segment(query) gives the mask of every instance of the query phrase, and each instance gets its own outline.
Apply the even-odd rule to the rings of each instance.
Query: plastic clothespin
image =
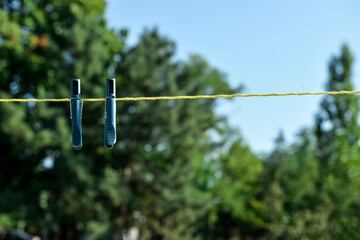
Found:
[[[115,100],[116,95],[115,93],[116,87],[115,82],[115,78],[108,78],[106,81],[106,87],[105,118],[105,128],[104,145],[106,149],[110,149],[113,148],[113,147],[116,142],[116,98]]]
[[[72,143],[75,150],[77,150],[81,149],[82,145],[82,126],[81,122],[83,107],[83,102],[81,101],[80,86],[80,79],[72,79],[71,82],[71,92],[70,113],[70,117],[72,120]]]

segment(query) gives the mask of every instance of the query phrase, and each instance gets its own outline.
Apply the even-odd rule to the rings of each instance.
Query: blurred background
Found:
[[[359,96],[355,95],[313,96],[220,100],[208,99],[196,100],[117,102],[117,143],[111,151],[103,148],[104,102],[85,102],[83,114],[83,149],[74,151],[71,142],[71,123],[68,103],[0,103],[0,239],[87,240],[162,240],[193,239],[215,240],[290,239],[360,239],[360,147]],[[117,97],[195,95],[218,94],[357,90],[359,86],[360,26],[360,1],[267,1],[247,2],[233,0],[220,3],[215,1],[183,1],[176,3],[163,0],[150,1],[58,0],[0,0],[0,98],[69,98],[71,78],[81,78],[82,98],[102,98],[105,94],[105,78],[115,76],[117,83]]]

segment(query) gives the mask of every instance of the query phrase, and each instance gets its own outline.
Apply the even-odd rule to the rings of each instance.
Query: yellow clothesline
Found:
[[[284,96],[293,96],[316,95],[329,95],[352,94],[356,94],[360,93],[360,91],[328,91],[324,92],[313,92],[291,93],[279,93],[257,94],[247,94],[215,95],[208,95],[186,96],[168,96],[146,97],[126,97],[116,98],[116,101],[144,101],[165,100],[170,100],[193,99],[210,99],[221,98],[254,97],[261,97]],[[57,99],[0,99],[0,102],[68,102],[72,99],[68,98],[61,98]],[[88,102],[94,102],[105,101],[105,98],[85,98],[81,101]]]

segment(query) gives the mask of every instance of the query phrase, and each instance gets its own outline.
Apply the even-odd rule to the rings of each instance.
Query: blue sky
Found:
[[[162,34],[176,41],[178,59],[185,59],[191,54],[199,54],[209,61],[211,65],[227,74],[229,82],[234,86],[244,84],[246,88],[245,93],[297,92],[310,91],[322,91],[327,77],[327,65],[331,56],[338,53],[342,43],[348,43],[355,57],[354,80],[356,89],[360,89],[360,0],[304,0],[300,1],[290,0],[258,0],[252,1],[230,0],[223,1],[207,0],[185,0],[179,1],[157,0],[152,1],[128,0],[109,0],[106,15],[110,28],[128,28],[130,32],[128,44],[135,44],[145,27],[157,27]],[[218,102],[218,112],[228,117],[231,124],[239,129],[249,145],[257,152],[270,150],[280,129],[284,131],[287,140],[291,142],[300,128],[304,126],[311,126],[314,121],[314,115],[319,108],[320,96],[282,97],[239,99],[228,101],[222,100]]]

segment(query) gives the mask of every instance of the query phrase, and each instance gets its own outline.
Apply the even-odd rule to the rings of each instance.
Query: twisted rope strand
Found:
[[[126,97],[116,98],[116,101],[144,101],[165,100],[170,100],[193,99],[206,99],[225,98],[248,97],[260,97],[283,96],[293,96],[316,95],[329,95],[352,94],[359,94],[360,91],[327,91],[325,92],[312,92],[290,93],[279,93],[257,94],[247,94],[215,95],[208,95],[186,96],[169,96],[147,97]],[[68,98],[62,98],[58,99],[0,99],[0,102],[68,102],[72,99]],[[96,102],[105,101],[105,98],[85,98],[81,101],[88,102]]]

